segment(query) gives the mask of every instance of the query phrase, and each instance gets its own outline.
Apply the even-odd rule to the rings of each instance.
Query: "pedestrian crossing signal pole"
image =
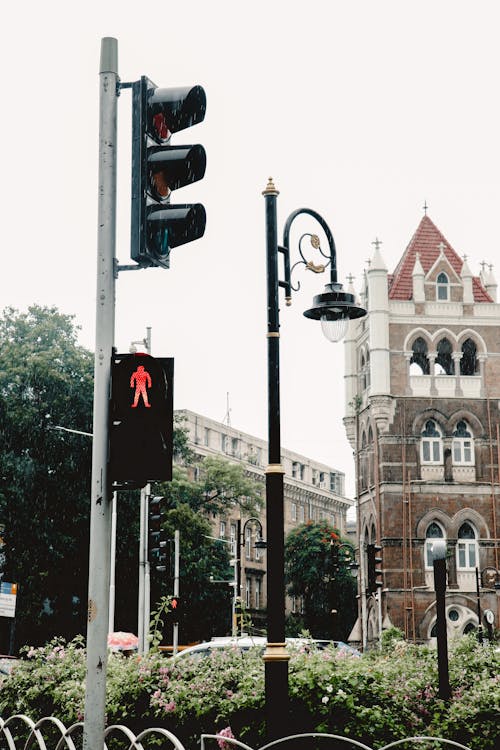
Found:
[[[104,744],[110,569],[112,499],[111,483],[108,476],[108,406],[111,366],[111,356],[114,343],[116,208],[116,155],[118,62],[117,39],[107,37],[101,40],[100,77],[99,153],[98,218],[95,363],[94,368],[93,437],[90,525],[87,645],[87,662],[83,750],[99,750]]]

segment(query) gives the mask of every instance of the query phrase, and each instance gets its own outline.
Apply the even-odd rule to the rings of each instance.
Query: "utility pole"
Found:
[[[108,403],[110,388],[111,358],[114,341],[115,285],[116,203],[116,165],[118,60],[117,39],[107,37],[101,40],[100,75],[98,222],[95,365],[94,370],[93,444],[91,490],[89,569],[87,648],[87,662],[83,750],[100,750],[104,745],[107,656],[107,641],[109,617],[110,550],[112,497],[111,484],[108,478]]]
[[[148,554],[148,505],[150,493],[150,484],[140,490],[140,528],[139,551],[139,582],[138,605],[138,651],[141,655],[149,651],[149,641],[150,595],[150,568]],[[131,342],[130,351],[135,353],[137,344],[144,346],[147,354],[151,354],[151,327],[147,326],[145,339]]]
[[[174,536],[174,585],[173,594],[174,598],[179,598],[179,584],[180,562],[180,531],[175,529]],[[178,622],[173,622],[173,655],[175,656],[178,651],[178,631],[179,629]]]

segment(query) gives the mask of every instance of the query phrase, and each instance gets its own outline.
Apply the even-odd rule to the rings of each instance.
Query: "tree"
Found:
[[[71,636],[84,631],[86,614],[88,557],[88,517],[91,453],[91,440],[86,435],[68,434],[56,428],[61,426],[90,433],[92,429],[93,359],[92,354],[77,344],[77,330],[72,317],[51,308],[32,305],[25,314],[7,307],[0,321],[0,522],[4,527],[4,579],[19,584],[16,615],[17,642],[41,642],[55,633]],[[4,631],[0,636],[5,649],[5,620]]]
[[[345,554],[345,548],[338,545],[351,545],[348,541],[342,539],[339,530],[323,522],[319,523],[308,522],[297,527],[288,534],[285,544],[285,574],[288,594],[302,598],[304,611],[299,615],[293,615],[289,618],[288,627],[291,635],[297,635],[297,628],[304,627],[314,636],[342,640],[347,638],[356,618],[356,591],[355,582],[349,572],[347,558],[354,560],[354,549],[349,556]]]
[[[231,632],[231,602],[233,595],[234,570],[229,564],[229,544],[208,538],[214,533],[208,520],[211,514],[228,514],[238,505],[245,514],[253,515],[261,504],[261,486],[246,476],[244,468],[221,458],[208,456],[194,465],[174,466],[172,482],[155,485],[154,494],[165,496],[168,508],[164,528],[169,538],[173,540],[175,530],[179,528],[181,541],[180,588],[180,636],[183,642],[206,639],[214,635],[223,635]],[[171,594],[173,590],[173,564],[167,575],[152,574],[152,609],[162,595]],[[184,452],[184,459],[187,463],[192,456]],[[175,431],[181,432],[184,428],[178,423]],[[227,581],[227,583],[211,583],[211,577],[216,581]],[[179,445],[183,444],[182,435],[176,440]]]

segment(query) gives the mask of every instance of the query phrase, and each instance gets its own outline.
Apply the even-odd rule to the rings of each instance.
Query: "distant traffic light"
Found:
[[[372,594],[376,593],[378,589],[382,587],[383,583],[378,578],[382,576],[382,570],[376,567],[382,563],[382,558],[376,554],[382,551],[382,547],[375,544],[368,544],[367,546],[368,580],[367,593]]]
[[[149,354],[113,354],[110,415],[110,475],[113,482],[138,487],[143,486],[150,481],[170,481],[172,476],[173,408],[173,359],[153,358]]]
[[[168,541],[166,537],[166,532],[162,529],[165,518],[165,498],[161,496],[153,496],[149,498],[148,519],[148,559],[151,565],[159,572],[164,572],[167,570],[168,546]]]
[[[158,88],[145,76],[133,84],[132,180],[131,211],[131,258],[143,267],[154,266],[169,267],[170,249],[202,237],[205,231],[206,215],[203,204],[170,204],[171,192],[202,179],[205,173],[206,157],[204,148],[200,145],[170,145],[171,135],[203,121],[206,109],[206,96],[202,86],[166,89]]]

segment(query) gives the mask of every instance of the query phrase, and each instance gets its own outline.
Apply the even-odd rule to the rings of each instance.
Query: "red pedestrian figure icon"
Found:
[[[151,406],[148,399],[147,388],[151,388],[152,383],[150,374],[145,370],[143,365],[139,365],[136,371],[132,374],[130,382],[130,387],[135,388],[134,401],[130,408],[135,408],[138,406],[139,398],[142,397],[145,407],[150,408]]]

